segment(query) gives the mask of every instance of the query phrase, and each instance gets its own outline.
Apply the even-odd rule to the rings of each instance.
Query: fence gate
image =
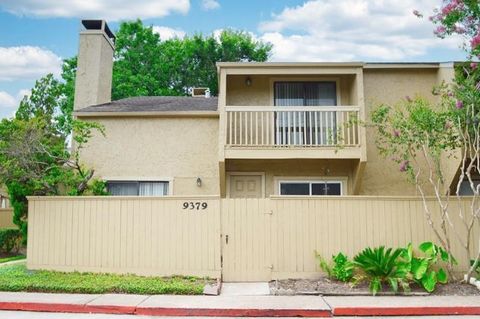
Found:
[[[222,208],[221,212],[222,226],[222,257],[223,265],[222,270],[223,280],[228,282],[243,281],[270,281],[273,267],[272,262],[272,217],[269,199],[230,199],[222,200]]]

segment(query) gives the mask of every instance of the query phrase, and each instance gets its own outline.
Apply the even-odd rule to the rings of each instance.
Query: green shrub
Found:
[[[0,291],[46,292],[53,293],[71,293],[94,294],[112,293],[121,294],[144,294],[148,295],[155,294],[202,295],[205,284],[209,284],[215,281],[206,278],[186,277],[179,276],[167,277],[147,277],[128,274],[123,275],[115,274],[90,273],[68,272],[69,273],[43,270],[28,270],[25,265],[6,265],[0,268]]]
[[[479,262],[474,270],[474,271],[476,274],[477,281],[478,280],[480,280],[480,262]],[[475,262],[475,261],[473,258],[470,262],[470,265],[473,266]]]
[[[329,278],[333,278],[340,281],[344,282],[348,282],[352,279],[353,275],[354,267],[353,263],[349,260],[347,256],[340,252],[336,255],[333,255],[331,263],[329,263],[324,259],[317,253],[316,255],[319,261],[319,265],[322,270],[327,274]]]
[[[334,262],[333,270],[333,274],[335,278],[343,282],[347,282],[351,280],[353,276],[354,264],[350,261],[349,261],[347,256],[341,253],[336,254],[338,255],[332,257]]]
[[[391,248],[386,249],[383,246],[372,249],[368,247],[354,257],[354,264],[361,272],[355,276],[355,284],[365,281],[369,282],[369,289],[372,294],[375,295],[382,290],[383,284],[387,284],[391,287],[392,291],[397,292],[400,285],[404,291],[409,291],[409,286],[407,276],[409,270],[408,265],[399,258],[404,250],[399,248],[394,250]]]
[[[92,195],[99,196],[104,196],[109,195],[109,194],[107,190],[107,184],[105,181],[96,179],[92,181],[89,187],[90,187],[90,191]]]
[[[412,245],[410,243],[403,251],[401,255],[404,261],[408,264],[409,272],[409,278],[424,288],[428,292],[433,292],[438,282],[444,284],[448,282],[448,277],[447,273],[440,265],[441,262],[446,263],[450,261],[456,263],[455,259],[442,248],[431,242],[424,242],[419,246],[419,250],[423,252],[424,256],[414,256]]]
[[[21,233],[19,229],[0,229],[0,252],[3,253],[8,254],[12,252],[18,252],[21,242]]]
[[[422,257],[414,254],[412,243],[405,248],[387,249],[383,246],[375,248],[366,248],[354,257],[353,262],[349,261],[347,256],[342,253],[332,256],[332,261],[328,262],[317,253],[320,268],[331,278],[344,282],[349,282],[353,279],[353,284],[356,285],[365,281],[369,283],[369,290],[375,295],[382,290],[384,284],[388,284],[393,292],[398,292],[400,286],[404,292],[410,291],[410,283],[415,283],[422,287],[428,292],[433,292],[438,284],[444,284],[448,282],[448,274],[442,266],[448,263],[457,264],[455,258],[441,247],[431,242],[425,242],[419,245],[419,251],[423,253]],[[480,276],[480,263],[476,269],[478,278]]]

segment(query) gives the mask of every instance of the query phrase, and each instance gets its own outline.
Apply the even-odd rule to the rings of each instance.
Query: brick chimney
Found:
[[[112,74],[115,37],[104,20],[82,20],[82,24],[84,28],[80,33],[78,60],[76,76],[74,104],[74,111],[92,105],[106,103],[111,101]]]

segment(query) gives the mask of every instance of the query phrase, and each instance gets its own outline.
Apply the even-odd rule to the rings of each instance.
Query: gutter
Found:
[[[147,117],[164,118],[219,118],[219,111],[146,111],[124,112],[84,112],[78,111],[73,113],[73,115],[79,118],[108,118],[112,117],[137,118]]]

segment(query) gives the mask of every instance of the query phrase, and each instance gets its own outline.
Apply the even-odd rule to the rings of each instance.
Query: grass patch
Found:
[[[3,263],[4,263],[17,260],[22,260],[26,258],[26,256],[22,255],[19,255],[15,256],[8,257],[2,258],[0,258],[0,264]]]
[[[212,280],[193,277],[145,277],[133,275],[101,274],[73,272],[69,273],[39,270],[27,270],[25,265],[13,265],[0,268],[0,291],[50,292],[57,293],[85,293],[89,294],[112,293],[147,294],[172,294],[191,295],[202,294],[204,285]]]

